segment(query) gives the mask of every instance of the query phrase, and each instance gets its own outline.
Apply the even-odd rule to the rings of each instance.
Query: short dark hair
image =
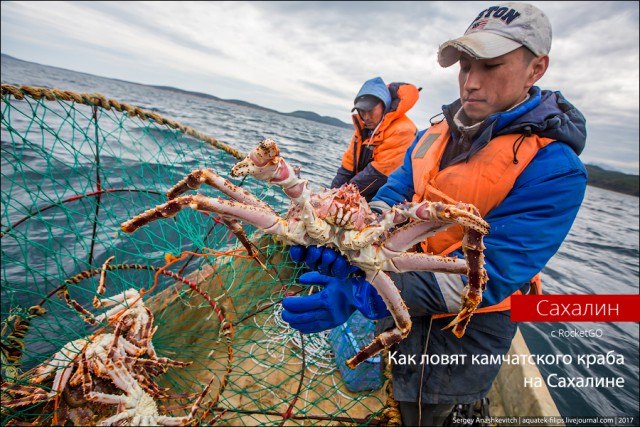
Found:
[[[522,46],[523,52],[523,58],[526,66],[527,65],[529,64],[538,56],[528,48],[526,46]]]

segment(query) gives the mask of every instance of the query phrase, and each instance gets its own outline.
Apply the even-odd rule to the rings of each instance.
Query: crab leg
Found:
[[[251,206],[255,206],[273,212],[272,208],[246,190],[242,189],[216,173],[211,169],[194,170],[167,192],[168,199],[174,199],[189,190],[197,190],[202,184],[206,184],[221,191],[223,193],[237,201]],[[235,220],[223,217],[222,221],[230,229],[247,250],[250,256],[256,255],[254,249],[242,226]]]
[[[259,207],[267,210],[272,211],[271,207],[257,198],[249,192],[235,185],[228,180],[222,177],[210,169],[202,169],[198,170],[194,170],[167,192],[168,199],[174,199],[190,189],[195,190],[199,188],[203,183],[219,190],[236,201],[250,205]]]
[[[150,222],[175,216],[179,211],[186,207],[199,211],[216,213],[224,217],[247,222],[268,233],[283,236],[287,235],[287,222],[271,211],[255,206],[248,206],[239,202],[207,197],[199,194],[194,195],[182,196],[148,210],[130,220],[121,224],[122,230],[127,233],[131,233]]]
[[[467,264],[465,260],[450,257],[410,252],[405,251],[427,238],[447,228],[452,227],[451,223],[438,220],[420,219],[422,220],[413,221],[396,230],[387,238],[383,241],[379,248],[379,258],[385,260],[380,268],[384,271],[398,272],[415,271],[427,271],[462,274],[467,274]],[[421,205],[403,212],[414,218],[419,218],[418,213],[425,214],[419,209]],[[430,214],[430,211],[425,211]]]
[[[382,271],[401,273],[411,271],[428,271],[441,273],[460,274],[467,274],[468,268],[466,261],[464,259],[417,253],[403,253],[383,262]]]
[[[416,244],[429,237],[452,226],[455,222],[478,230],[486,235],[488,231],[488,224],[482,220],[474,207],[466,209],[466,205],[452,206],[436,202],[425,201],[420,203],[407,203],[396,206],[396,208],[381,215],[376,223],[370,224],[360,231],[352,230],[343,232],[340,242],[342,246],[352,250],[357,250],[372,244],[388,229],[410,218],[415,220],[399,228],[383,241],[382,253],[390,258],[404,252]]]
[[[154,317],[150,310],[146,306],[142,306],[145,311],[145,316],[139,316],[139,319],[127,334],[127,339],[135,345],[141,348],[141,354],[147,353],[147,343],[151,343],[151,338],[159,326],[153,326]],[[143,327],[140,326],[141,322],[145,317],[147,321]]]
[[[439,221],[422,220],[424,221],[412,221],[396,230],[382,242],[381,249],[385,255],[392,257],[404,252],[429,237],[443,230],[452,226],[452,224]]]
[[[461,296],[462,307],[455,319],[444,328],[454,327],[453,332],[459,338],[463,336],[470,317],[482,300],[482,295],[488,279],[484,266],[482,236],[488,233],[489,226],[480,216],[476,208],[470,205],[460,203],[454,206],[425,201],[420,203],[406,203],[395,208],[404,217],[416,220],[393,232],[379,247],[378,259],[384,260],[380,268],[385,271],[401,272],[408,271],[429,271],[460,274],[467,274],[469,281]],[[457,223],[465,228],[462,245],[466,260],[440,256],[405,252],[409,248],[423,240]]]
[[[66,301],[67,305],[79,313],[84,320],[88,323],[92,325],[96,325],[99,321],[87,310],[83,307],[75,300],[70,297],[67,286],[64,286],[58,291],[60,296]]]
[[[456,223],[466,228],[473,229],[484,235],[488,234],[489,230],[489,224],[482,219],[477,209],[472,205],[460,203],[456,205],[449,205],[438,202],[423,201],[418,203],[407,203],[393,207],[408,220],[410,218],[418,220],[433,221],[444,223],[448,227]],[[434,233],[441,230],[437,229]]]
[[[157,421],[163,425],[169,426],[174,425],[185,425],[195,417],[198,410],[205,397],[209,391],[214,379],[218,377],[213,376],[200,394],[199,398],[193,404],[190,412],[187,416],[177,417],[159,416]]]
[[[113,307],[106,313],[109,313],[107,317],[111,317],[115,313],[116,313],[124,308],[125,309],[131,307],[140,295],[138,291],[134,289],[128,289],[127,291],[111,297],[100,299],[98,300],[96,308],[102,307],[106,308],[109,307]]]
[[[16,408],[21,406],[32,405],[41,401],[52,399],[56,395],[45,390],[35,386],[29,386],[17,384],[12,384],[10,388],[5,387],[6,383],[2,383],[2,399],[1,403],[3,408]],[[14,395],[20,395],[23,397],[17,397],[13,398]]]
[[[83,393],[87,399],[104,403],[122,404],[126,403],[126,395],[115,395],[92,391],[92,381],[87,361],[86,354],[83,353],[81,361],[83,368],[83,372],[84,380],[82,384],[83,389]],[[123,378],[124,374],[127,374],[122,367],[122,362],[117,362],[114,364],[110,365],[107,373],[116,386],[123,390],[128,390],[127,385],[132,383],[131,380],[128,384]]]
[[[376,355],[386,348],[404,339],[410,332],[412,323],[406,306],[400,295],[399,291],[390,278],[384,273],[367,273],[367,279],[376,289],[382,298],[393,317],[396,325],[393,329],[386,331],[374,338],[374,340],[357,354],[346,362],[347,366],[352,369],[367,359]]]
[[[231,219],[221,218],[222,221],[227,227],[231,231],[247,250],[248,255],[254,257],[257,253],[253,244],[248,237],[245,232],[243,227],[238,221]]]
[[[166,393],[170,388],[161,388],[154,382],[148,377],[144,374],[133,373],[132,375],[137,382],[138,382],[142,389],[150,395],[155,399],[161,398],[165,398],[168,396]]]
[[[74,360],[77,354],[73,354],[80,350],[86,342],[83,338],[68,343],[49,360],[45,362],[36,369],[31,379],[33,384],[40,384],[54,372],[56,372],[50,392],[33,386],[21,386],[17,385],[10,390],[19,394],[31,394],[21,398],[13,399],[7,403],[3,402],[3,406],[12,407],[22,406],[35,403],[41,400],[50,399],[56,396],[56,393],[61,393],[71,376],[74,365]],[[3,398],[4,396],[4,386],[3,388]]]
[[[454,206],[425,201],[417,204],[409,203],[400,206],[399,211],[409,218],[442,223],[447,227],[454,223],[462,225],[465,231],[462,243],[462,248],[468,268],[467,274],[468,284],[461,295],[462,307],[455,319],[444,328],[455,326],[453,332],[458,338],[462,337],[470,317],[482,300],[482,293],[486,286],[488,279],[484,266],[483,244],[482,239],[489,231],[489,225],[481,218],[477,209],[472,205],[460,203]],[[383,246],[387,250],[393,249],[402,251],[421,240],[417,238],[412,239],[413,231],[408,233],[409,228],[401,229],[384,242]],[[435,232],[440,231],[442,227],[428,230],[429,226],[425,226],[426,236],[424,232],[420,237],[424,238]],[[388,253],[387,256],[396,254]]]
[[[459,339],[463,336],[467,325],[472,315],[482,300],[482,292],[485,290],[488,279],[487,271],[483,268],[484,262],[482,235],[474,230],[468,230],[463,239],[462,247],[469,267],[468,279],[468,285],[465,287],[461,296],[462,306],[460,311],[457,315],[444,329],[454,327],[453,332]]]
[[[55,397],[55,393],[50,392],[36,386],[28,385],[2,383],[2,408],[16,408],[21,406],[32,405],[42,401],[51,399]],[[12,397],[20,394],[23,397]]]
[[[97,290],[97,295],[104,295],[106,288],[106,272],[108,267],[110,263],[116,256],[111,256],[104,262],[101,268],[101,271],[99,283]],[[100,299],[95,295],[93,301],[93,307],[97,308],[101,307]]]
[[[134,289],[128,289],[127,291],[109,298],[106,298],[98,300],[98,304],[105,308],[114,306],[106,312],[96,317],[96,321],[102,322],[107,320],[124,310],[132,308],[140,297],[140,295],[138,291]]]

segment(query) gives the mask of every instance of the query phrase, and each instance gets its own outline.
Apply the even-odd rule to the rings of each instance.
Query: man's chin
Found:
[[[463,110],[465,114],[472,124],[478,123],[482,121],[490,115],[482,109],[464,106],[463,105]]]

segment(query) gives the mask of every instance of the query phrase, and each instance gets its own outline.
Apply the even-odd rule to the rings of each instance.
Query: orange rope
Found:
[[[153,291],[156,287],[159,275],[161,273],[167,268],[173,264],[187,258],[187,256],[195,256],[199,257],[204,256],[206,257],[211,256],[233,256],[246,259],[257,258],[247,255],[240,255],[239,252],[246,252],[246,249],[240,248],[228,251],[220,251],[208,248],[202,248],[209,253],[198,253],[187,251],[182,252],[178,258],[170,254],[166,254],[165,258],[167,262],[167,264],[156,271],[153,284],[151,288],[148,291],[143,288],[139,290],[141,297]],[[265,269],[267,268],[258,260]]]

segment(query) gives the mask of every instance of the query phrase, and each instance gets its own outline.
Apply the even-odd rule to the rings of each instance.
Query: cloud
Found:
[[[420,100],[408,115],[421,127],[428,126],[428,118],[438,113],[442,105],[458,98],[456,65],[444,70],[436,64],[439,43],[461,35],[478,12],[495,2],[168,2],[2,2],[2,52],[21,59],[98,75],[141,83],[173,86],[183,89],[208,93],[223,98],[240,99],[281,111],[309,110],[349,122],[353,97],[364,81],[379,75],[387,82],[400,81],[413,83],[423,88]],[[534,2],[549,15],[554,31],[550,70],[539,83],[542,87],[560,91],[586,115],[589,134],[619,140],[616,146],[634,148],[607,153],[605,141],[589,140],[585,155],[605,153],[614,162],[630,162],[629,171],[638,172],[639,48],[638,2]],[[617,129],[614,136],[604,130]]]

